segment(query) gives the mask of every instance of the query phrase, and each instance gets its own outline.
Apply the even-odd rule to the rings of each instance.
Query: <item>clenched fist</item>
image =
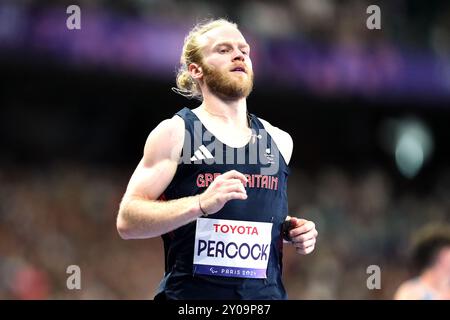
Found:
[[[217,177],[206,190],[199,197],[199,204],[202,211],[209,215],[218,212],[229,201],[233,199],[246,200],[247,196],[246,190],[244,186],[247,182],[245,175],[235,170],[231,170]]]

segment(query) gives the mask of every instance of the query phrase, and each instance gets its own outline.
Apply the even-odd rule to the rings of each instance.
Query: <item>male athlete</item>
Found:
[[[235,24],[223,19],[197,25],[186,37],[181,58],[181,67],[177,76],[177,92],[201,100],[201,106],[192,110],[184,107],[171,118],[163,121],[150,133],[145,145],[143,157],[132,176],[121,203],[117,219],[118,233],[125,239],[138,239],[162,236],[165,250],[165,273],[154,299],[288,299],[282,280],[282,242],[291,242],[299,254],[310,254],[314,249],[317,233],[313,222],[288,216],[287,182],[288,164],[294,147],[290,135],[265,121],[247,112],[246,99],[253,87],[253,74],[249,45]]]
[[[450,300],[450,225],[427,225],[416,234],[413,244],[412,255],[412,263],[418,275],[402,283],[394,294],[394,299],[399,300]]]

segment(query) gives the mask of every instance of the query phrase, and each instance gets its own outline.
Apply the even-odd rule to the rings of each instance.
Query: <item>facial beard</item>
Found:
[[[221,71],[207,65],[203,63],[202,67],[203,69],[204,79],[206,84],[212,92],[221,98],[227,100],[231,100],[248,97],[252,90],[254,74],[251,70],[247,70],[247,75],[242,78],[236,77],[230,74],[230,71]]]

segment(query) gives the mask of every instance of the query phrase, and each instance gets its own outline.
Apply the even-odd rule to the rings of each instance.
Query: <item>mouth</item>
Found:
[[[231,68],[231,72],[241,72],[246,73],[246,71],[244,67],[236,67],[232,69]]]

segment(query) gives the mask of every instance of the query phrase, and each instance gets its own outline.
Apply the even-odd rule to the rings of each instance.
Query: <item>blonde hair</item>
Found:
[[[193,79],[188,70],[188,66],[192,63],[196,63],[200,64],[202,61],[201,47],[198,40],[200,36],[213,29],[224,26],[231,26],[237,29],[237,24],[222,18],[214,20],[208,20],[197,24],[194,27],[185,38],[180,61],[180,66],[177,72],[176,81],[177,88],[172,88],[172,90],[190,99],[195,98],[202,101],[202,95],[201,90],[197,82]]]

